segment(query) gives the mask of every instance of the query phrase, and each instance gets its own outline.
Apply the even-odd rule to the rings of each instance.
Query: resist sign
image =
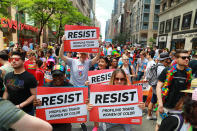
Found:
[[[76,87],[78,88],[72,87],[38,87],[37,90],[37,99],[40,99],[42,103],[42,105],[36,108],[36,116],[50,123],[77,123],[86,122],[87,118],[87,111],[85,101],[88,97],[88,90],[86,87],[82,88]]]
[[[90,112],[90,121],[101,122],[119,123],[124,124],[141,124],[142,122],[142,111],[138,106],[139,102],[142,102],[142,88],[139,86],[133,86],[105,85],[101,85],[95,84],[90,86],[90,103],[94,106],[92,110]]]
[[[84,26],[70,25],[65,25],[65,32],[66,40],[64,42],[64,47],[65,51],[74,52],[81,52],[98,53],[99,51],[99,41],[98,43],[100,29],[97,27]]]
[[[108,70],[102,70],[92,71],[88,71],[88,79],[90,84],[109,84],[110,79],[114,70],[115,69],[112,69]]]

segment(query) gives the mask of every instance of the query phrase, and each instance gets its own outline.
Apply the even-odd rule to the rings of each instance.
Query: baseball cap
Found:
[[[60,65],[54,65],[52,70],[51,73],[53,75],[64,75],[65,73],[65,71],[64,66]]]
[[[160,61],[170,58],[169,53],[165,52],[166,53],[162,53],[160,54],[160,58],[158,60]]]

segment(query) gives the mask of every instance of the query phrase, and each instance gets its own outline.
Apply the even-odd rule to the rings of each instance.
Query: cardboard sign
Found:
[[[64,42],[64,50],[70,52],[81,52],[98,53],[99,51],[99,42],[98,42],[100,34],[100,30],[99,27],[82,26],[74,25],[65,25],[65,32],[66,40]]]
[[[37,90],[37,99],[41,99],[42,105],[37,107],[36,110],[36,116],[50,123],[82,123],[87,121],[87,108],[85,102],[88,97],[88,88],[86,87],[81,88],[77,87],[38,87]]]
[[[142,111],[138,106],[139,102],[142,102],[142,89],[140,86],[114,85],[107,85],[93,84],[95,85],[90,85],[90,103],[94,106],[90,112],[90,121],[101,122],[117,123],[124,124],[141,124],[142,122]]]
[[[89,84],[109,84],[110,79],[114,70],[115,69],[108,69],[104,70],[100,70],[92,71],[88,71],[88,78]]]
[[[147,81],[135,81],[131,84],[136,85],[138,85],[142,87],[143,93],[143,95],[147,96],[150,89],[150,87]]]

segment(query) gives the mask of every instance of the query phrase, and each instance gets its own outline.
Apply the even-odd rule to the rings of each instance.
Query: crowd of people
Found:
[[[130,85],[135,81],[147,82],[152,91],[151,95],[151,99],[148,103],[147,108],[147,119],[152,120],[157,119],[155,127],[155,131],[168,131],[179,130],[183,131],[192,130],[197,130],[197,101],[192,99],[190,94],[184,93],[184,90],[197,87],[197,85],[191,84],[197,76],[197,53],[185,50],[177,50],[159,49],[156,47],[146,47],[148,48],[133,47],[129,45],[116,45],[101,43],[99,53],[95,54],[88,53],[64,52],[64,44],[59,45],[57,44],[49,44],[43,43],[42,46],[36,45],[30,47],[26,40],[23,45],[14,44],[7,49],[0,51],[0,126],[0,130],[12,130],[10,128],[20,131],[29,131],[33,130],[44,131],[72,131],[72,123],[56,124],[50,124],[34,116],[36,106],[40,106],[42,102],[38,99],[36,99],[36,90],[37,86],[57,87],[63,86],[67,87],[78,86],[89,86],[88,77],[88,71],[108,69],[114,69],[109,85]],[[125,131],[131,131],[131,125],[125,124],[99,123],[95,121],[93,131],[99,130],[102,131],[108,130],[114,126],[119,125],[123,127]],[[143,103],[139,103],[139,108],[144,109],[144,108],[147,97],[143,97]],[[82,130],[87,130],[86,123],[81,123]],[[87,102],[87,110],[90,110],[94,107]],[[153,111],[158,106],[155,117]],[[64,36],[62,40],[63,42],[65,37]]]

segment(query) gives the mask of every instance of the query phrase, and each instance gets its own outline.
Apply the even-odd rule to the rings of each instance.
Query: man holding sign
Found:
[[[92,65],[96,64],[96,63],[100,56],[100,50],[99,52],[96,56],[96,57],[91,60],[87,59],[87,53],[79,53],[79,59],[75,59],[69,58],[66,56],[64,56],[64,41],[66,37],[64,36],[63,35],[62,41],[63,45],[62,43],[59,54],[61,59],[70,67],[70,73],[71,71],[70,75],[71,73],[70,82],[75,86],[85,86],[85,82],[87,81],[88,77],[88,73],[89,69]]]
[[[71,86],[73,85],[65,81],[64,80],[64,76],[65,78],[64,73],[65,75],[64,67],[60,65],[55,65],[53,68],[52,73],[53,81],[47,84],[46,86],[53,87],[68,86],[66,87]],[[54,131],[62,130],[71,131],[71,125],[70,123],[67,123],[63,124],[52,124],[53,128]],[[39,100],[41,99],[36,99],[33,104],[35,105],[33,106],[38,106],[38,107],[42,105],[42,103],[46,105],[50,105],[47,103],[50,102],[45,100],[47,99],[42,99],[45,101]]]
[[[131,129],[131,124],[140,124],[142,121],[142,110],[139,108],[144,108],[144,103],[140,101],[142,101],[142,89],[137,87],[138,88],[132,88],[129,86],[125,86],[129,84],[128,83],[125,72],[121,69],[116,69],[112,74],[112,76],[110,80],[110,85],[117,85],[115,86],[111,86],[111,88],[105,87],[103,84],[102,86],[98,85],[92,85],[91,89],[90,90],[90,104],[88,104],[88,109],[90,112],[90,121],[105,122],[100,125],[99,130],[103,130],[105,131],[110,128],[114,126],[119,125],[123,127],[125,131],[130,131]]]

